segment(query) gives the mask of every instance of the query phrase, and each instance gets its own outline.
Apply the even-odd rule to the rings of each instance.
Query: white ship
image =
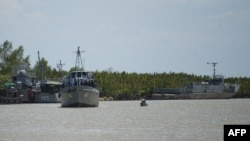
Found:
[[[81,55],[80,47],[78,47],[76,60],[75,67],[75,71],[71,71],[65,78],[63,83],[64,87],[60,90],[61,98],[61,106],[64,107],[97,107],[99,103],[99,97],[100,93],[98,89],[96,87],[96,81],[93,76],[93,73],[85,71],[84,71],[82,62]],[[80,61],[82,66],[80,69]]]

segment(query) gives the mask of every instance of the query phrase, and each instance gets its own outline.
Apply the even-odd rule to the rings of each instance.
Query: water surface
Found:
[[[171,100],[147,101],[148,107],[140,107],[140,101],[118,101],[100,102],[99,107],[93,108],[61,108],[60,103],[52,104],[24,104],[0,105],[0,141],[31,141],[35,140],[42,141],[48,140],[59,141],[79,140],[104,141],[129,141],[133,140],[140,141],[199,141],[223,141],[223,124],[250,124],[250,99],[227,99],[225,100]]]

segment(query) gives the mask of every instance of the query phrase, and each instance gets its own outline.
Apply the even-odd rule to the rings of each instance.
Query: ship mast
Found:
[[[40,70],[41,78],[41,83],[43,80],[43,66],[40,59],[40,54],[38,50],[37,54],[38,52],[38,58]]]
[[[219,63],[215,62],[207,62],[207,64],[211,64],[213,67],[213,71],[214,71],[213,75],[213,79],[215,79],[216,71],[216,65]]]
[[[58,61],[61,63],[57,64],[57,69],[58,67],[59,72],[62,71],[63,65],[64,65],[66,64],[62,64],[61,61],[62,60]]]
[[[83,63],[81,56],[81,53],[86,51],[80,51],[80,46],[78,46],[78,49],[76,53],[77,53],[75,65],[75,69],[78,70],[84,70]]]

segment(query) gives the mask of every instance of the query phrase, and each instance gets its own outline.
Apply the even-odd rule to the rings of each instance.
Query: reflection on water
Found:
[[[52,104],[29,104],[7,105],[0,105],[0,140],[12,141],[19,140],[27,141],[40,140],[66,141],[71,140],[105,140],[110,141],[139,140],[164,141],[168,140],[173,141],[181,141],[212,140],[216,141],[223,140],[223,124],[250,124],[250,99],[228,99],[226,100],[170,100],[146,101],[149,105],[145,107],[140,107],[140,101],[118,101],[100,102],[99,107],[93,108],[61,108],[60,103]]]

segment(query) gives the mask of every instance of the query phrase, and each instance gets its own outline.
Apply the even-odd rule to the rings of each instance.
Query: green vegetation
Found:
[[[98,84],[98,87],[101,92],[101,97],[112,97],[115,99],[137,99],[140,97],[145,95],[150,96],[152,93],[153,88],[174,88],[181,87],[187,83],[190,82],[196,81],[200,82],[209,79],[209,76],[200,76],[192,74],[180,73],[169,72],[169,73],[135,73],[120,72],[100,71],[95,71],[94,74]],[[3,88],[5,82],[11,82],[12,68],[17,65],[30,63],[29,56],[24,57],[23,54],[24,50],[22,46],[20,46],[16,49],[13,50],[12,43],[6,40],[0,47],[0,87]],[[37,79],[41,79],[41,65],[44,72],[42,76],[50,79],[55,80],[60,76],[67,74],[66,70],[61,72],[55,69],[48,66],[48,61],[41,57],[40,65],[38,61],[33,68],[29,68],[37,75]],[[238,93],[237,97],[250,97],[250,78],[231,77],[224,80],[229,83],[234,83],[240,80],[241,86],[240,90]]]
[[[24,50],[23,46],[19,46],[17,49],[13,49],[12,43],[6,40],[3,44],[0,45],[0,89],[3,88],[4,84],[7,82],[11,82],[13,73],[17,73],[16,72],[12,72],[12,69],[16,66],[21,65],[25,65],[29,67],[29,71],[31,71],[34,73],[38,80],[40,80],[42,76],[41,75],[41,68],[38,61],[36,63],[34,67],[35,68],[32,68],[28,65],[30,65],[30,60],[29,56],[25,56],[24,58]],[[44,78],[48,78],[52,80],[56,80],[59,76],[64,76],[62,75],[66,74],[66,71],[58,72],[55,68],[53,69],[49,66],[48,65],[48,61],[47,61],[43,58],[42,57],[40,63],[41,65],[43,70],[43,74]]]
[[[107,97],[111,96],[115,99],[137,99],[145,95],[149,97],[152,93],[153,88],[174,88],[183,87],[186,83],[193,82],[200,82],[208,80],[210,76],[198,76],[193,74],[179,73],[170,72],[168,73],[146,73],[142,74],[134,73],[119,72],[115,72],[101,71],[103,72],[96,71],[94,75],[96,77],[99,89],[102,97]],[[236,97],[250,97],[250,78],[242,78],[233,77],[225,79],[225,83],[234,83],[239,81],[241,83],[241,87]]]
[[[140,97],[145,95],[150,96],[152,93],[153,88],[164,88],[181,87],[187,83],[187,81],[200,81],[204,80],[208,78],[207,76],[200,76],[190,75],[183,73],[149,73],[139,74],[135,73],[117,72],[113,72],[101,71],[103,72],[96,71],[95,74],[94,74],[97,80],[98,86],[101,92],[101,96],[103,97],[107,97],[111,96],[115,98],[116,99],[137,99]]]

